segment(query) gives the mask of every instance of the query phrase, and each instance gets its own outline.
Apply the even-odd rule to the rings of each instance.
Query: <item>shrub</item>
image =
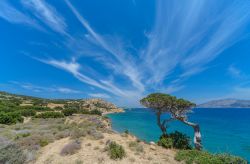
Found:
[[[234,156],[226,154],[211,154],[207,152],[203,151],[191,150],[181,150],[176,154],[175,159],[178,161],[183,161],[187,163],[188,164],[192,164],[196,163],[201,164],[247,164],[247,161],[239,157]]]
[[[63,110],[63,107],[57,106],[53,109],[56,110]]]
[[[42,119],[51,118],[63,118],[64,116],[62,113],[58,112],[43,112],[45,113],[41,113],[35,116],[35,118],[44,118]]]
[[[131,143],[130,141],[128,145],[130,149],[137,152],[138,153],[144,152],[144,150],[143,146],[139,143],[135,141],[131,141]]]
[[[48,107],[36,106],[25,106],[23,107],[18,107],[24,110],[26,109],[38,111],[42,112],[43,111],[51,111],[55,110]]]
[[[28,132],[26,133],[17,134],[15,138],[16,140],[20,138],[24,138],[29,136],[32,135]]]
[[[114,160],[119,159],[123,159],[121,158],[125,157],[125,151],[123,147],[115,142],[111,142],[108,147],[108,151],[110,158]]]
[[[176,131],[174,133],[170,133],[169,137],[172,138],[173,142],[173,147],[177,149],[190,149],[193,147],[190,144],[190,138],[186,135],[180,132]]]
[[[11,144],[1,149],[0,150],[0,163],[13,164],[21,164],[25,163],[26,158],[22,150],[18,146],[14,144]]]
[[[97,115],[102,115],[102,112],[96,109],[91,111],[90,110],[90,114]]]
[[[20,113],[16,112],[6,113],[1,112],[0,115],[0,124],[8,124],[6,125],[14,124],[18,122],[23,122],[24,119],[23,118]]]
[[[42,147],[43,147],[49,144],[49,143],[46,139],[42,139],[39,141],[39,145]]]
[[[81,110],[80,113],[83,114],[87,114],[96,115],[100,115],[101,117],[102,113],[102,112],[96,109],[94,110],[90,110],[92,111],[86,110]]]
[[[92,129],[88,131],[88,134],[94,138],[92,139],[99,140],[104,138],[103,134],[95,129]]]
[[[193,147],[190,144],[190,138],[186,135],[180,132],[176,131],[173,133],[171,133],[167,136],[163,136],[163,135],[161,136],[159,142],[158,140],[158,145],[166,148],[170,148],[183,149],[190,149]]]
[[[21,110],[20,113],[21,115],[26,117],[31,116],[35,116],[36,115],[36,111],[32,109],[23,109],[25,110]]]
[[[173,146],[173,139],[168,137],[162,136],[161,135],[159,142],[158,140],[158,145],[163,147],[166,148],[172,148]]]
[[[76,114],[76,110],[72,109],[66,109],[62,110],[62,113],[66,116],[70,116],[74,114],[75,112]]]
[[[69,143],[62,148],[64,149],[62,149],[60,154],[63,155],[71,155],[76,153],[81,147],[81,145],[79,141],[74,141],[70,143]]]
[[[77,128],[75,128],[71,131],[70,136],[72,139],[79,139],[81,137],[85,137],[87,133],[87,131],[83,129]]]

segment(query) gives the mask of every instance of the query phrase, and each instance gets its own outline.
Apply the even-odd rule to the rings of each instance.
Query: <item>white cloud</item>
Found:
[[[88,95],[95,98],[103,98],[107,99],[111,97],[110,96],[106,94],[102,93],[92,93],[88,94]]]
[[[43,29],[36,21],[15,8],[5,0],[1,0],[0,3],[0,17],[6,20],[11,23],[18,24],[22,24],[30,26],[35,28],[39,30],[43,30]]]
[[[10,83],[20,86],[22,88],[27,89],[25,90],[30,90],[34,92],[56,92],[64,94],[75,94],[82,93],[81,91],[75,90],[70,88],[62,87],[55,86],[49,87],[40,86],[29,83],[23,83],[15,81],[13,81]]]
[[[68,0],[65,0],[66,3],[71,10],[77,18],[79,21],[88,32],[89,33],[88,38],[93,37],[89,40],[97,44],[111,55],[115,60],[108,60],[114,62],[107,64],[116,72],[118,72],[126,76],[131,80],[133,85],[140,91],[138,92],[143,92],[144,90],[144,86],[142,82],[141,83],[141,79],[139,71],[138,71],[135,63],[134,60],[130,60],[133,58],[124,48],[123,44],[118,40],[113,37],[110,38],[112,39],[108,39],[108,37],[105,38],[96,32],[90,25],[87,21],[76,9]],[[106,60],[106,59],[110,57],[105,58],[104,55],[102,58]],[[107,63],[109,62],[105,62],[103,63]]]
[[[22,4],[33,12],[33,14],[48,26],[55,31],[60,33],[63,34],[67,35],[66,28],[67,28],[67,24],[65,22],[63,17],[57,12],[55,8],[50,5],[43,0],[22,0]]]
[[[243,36],[244,28],[250,24],[250,18],[249,1],[234,1],[228,5],[222,2],[192,0],[192,1],[185,0],[180,6],[177,1],[172,1],[158,0],[157,5],[155,24],[153,29],[147,36],[149,40],[149,44],[146,48],[140,55],[143,60],[143,68],[147,73],[143,75],[148,85],[158,84],[165,80],[168,76],[173,74],[176,69],[181,70],[178,72],[180,80],[179,81],[179,85],[186,79],[199,73],[207,69],[209,67],[206,65],[215,59],[225,50],[239,41]],[[223,8],[221,8],[219,3],[223,3]]]
[[[228,73],[234,78],[238,79],[242,79],[246,78],[246,75],[240,70],[233,65],[230,65],[228,68]]]

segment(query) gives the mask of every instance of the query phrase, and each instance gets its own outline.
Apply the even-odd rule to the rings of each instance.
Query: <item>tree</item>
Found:
[[[190,113],[192,110],[196,105],[193,103],[189,101],[182,99],[176,99],[175,104],[173,104],[173,107],[169,110],[172,117],[178,120],[187,125],[192,127],[194,130],[194,141],[195,147],[197,150],[201,150],[202,148],[201,139],[201,135],[200,128],[199,124],[188,121],[187,113]]]
[[[166,126],[167,122],[174,120],[178,120],[187,125],[192,127],[194,130],[194,141],[195,147],[198,151],[202,149],[201,138],[201,134],[199,124],[193,123],[188,121],[187,113],[191,112],[195,104],[189,101],[182,99],[178,99],[175,97],[167,94],[157,93],[153,93],[144,98],[140,101],[142,105],[147,106],[145,107],[152,108],[155,112],[156,110],[157,118],[157,123],[160,128],[161,128],[162,132],[166,135]],[[168,119],[161,122],[160,118],[162,113],[169,113],[172,117]]]
[[[167,123],[174,120],[174,118],[164,119],[166,120],[161,120],[161,116],[163,113],[167,113],[171,111],[168,110],[172,107],[169,105],[173,104],[173,102],[175,99],[175,97],[166,94],[158,93],[154,93],[152,94],[151,94],[141,100],[140,99],[140,103],[146,107],[150,108],[155,112],[157,119],[157,124],[161,130],[163,135],[163,136],[167,136]]]

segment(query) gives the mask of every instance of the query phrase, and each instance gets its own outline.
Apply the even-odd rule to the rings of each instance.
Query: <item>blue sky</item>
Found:
[[[162,92],[185,98],[198,103],[214,99],[229,98],[250,99],[250,71],[249,67],[250,55],[250,0],[185,0],[181,1],[171,0],[87,0],[83,1],[79,0],[0,0],[0,7],[0,90],[21,94],[50,98],[82,98],[97,97],[106,99],[122,106],[138,106],[138,100],[151,92]]]

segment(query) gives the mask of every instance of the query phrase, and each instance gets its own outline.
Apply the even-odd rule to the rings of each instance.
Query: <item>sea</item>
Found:
[[[228,153],[242,157],[250,161],[250,109],[244,108],[195,108],[192,113],[188,114],[189,121],[194,122],[199,124],[201,128],[202,140],[204,150],[215,153]],[[109,114],[108,116],[112,122],[112,128],[116,131],[121,133],[127,130],[134,135],[143,140],[147,142],[153,141],[156,142],[161,134],[161,132],[156,123],[156,118],[155,114],[151,109],[143,108],[133,108],[129,109],[125,109],[124,113]],[[186,134],[191,137],[191,141],[193,141],[193,129],[190,127],[178,121],[176,121],[169,124],[168,132],[179,131]],[[162,118],[166,118],[169,117],[166,113]]]

